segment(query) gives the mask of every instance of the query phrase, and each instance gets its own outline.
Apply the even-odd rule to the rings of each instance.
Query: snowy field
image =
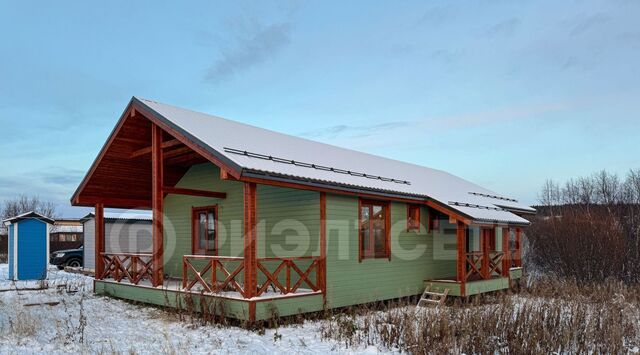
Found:
[[[50,268],[46,290],[25,290],[42,287],[42,282],[13,282],[7,280],[7,264],[0,264],[0,354],[43,354],[80,353],[175,354],[246,353],[255,354],[278,353],[379,353],[379,349],[373,346],[348,348],[336,341],[321,339],[320,322],[308,322],[303,325],[281,327],[260,332],[227,326],[200,326],[187,321],[179,321],[177,315],[150,307],[138,306],[106,297],[95,296],[92,291],[92,278]]]

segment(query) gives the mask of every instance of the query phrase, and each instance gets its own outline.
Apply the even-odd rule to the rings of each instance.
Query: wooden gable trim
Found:
[[[224,199],[228,196],[225,192],[219,192],[203,190],[183,188],[164,186],[163,188],[163,192],[169,194],[174,194],[195,196],[204,197],[217,198]]]
[[[241,167],[222,155],[217,156],[203,147],[207,145],[192,136],[187,136],[188,132],[183,131],[176,126],[170,123],[170,121],[149,107],[141,101],[134,97],[132,100],[134,107],[142,113],[144,117],[145,117],[157,125],[172,136],[217,166],[224,170],[230,175],[237,179],[240,178],[241,172]]]
[[[161,148],[168,148],[179,144],[183,144],[222,169],[230,176],[236,179],[240,177],[241,167],[230,161],[223,161],[223,157],[218,157],[203,147],[203,143],[198,143],[196,138],[188,137],[176,127],[169,124],[167,119],[163,117],[139,100],[133,97],[123,112],[114,128],[92,164],[89,170],[72,196],[70,200],[72,205],[79,205],[90,206],[95,205],[95,202],[90,202],[85,200],[95,201],[101,197],[86,199],[81,199],[80,196],[102,161],[106,153],[117,137],[128,118],[130,118],[140,114],[169,134],[175,138],[162,143]],[[132,153],[131,157],[135,157],[150,153],[153,147],[146,147]],[[151,203],[147,202],[139,206],[147,207]]]
[[[88,204],[81,204],[78,199],[80,194],[94,173],[102,159],[122,128],[126,119],[135,115],[135,109],[133,106],[133,102],[130,102],[123,112],[119,120],[101,149],[98,155],[92,164],[89,170],[72,196],[71,201],[71,205],[83,205],[87,206]]]

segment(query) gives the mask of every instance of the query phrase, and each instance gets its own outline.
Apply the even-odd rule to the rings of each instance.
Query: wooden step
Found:
[[[434,292],[430,290],[430,287],[427,287],[423,293],[418,303],[418,306],[421,306],[425,304],[429,304],[438,306],[444,304],[449,292],[449,289],[446,289],[442,292]]]

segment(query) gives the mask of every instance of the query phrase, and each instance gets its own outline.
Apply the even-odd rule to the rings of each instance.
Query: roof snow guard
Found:
[[[359,177],[363,177],[371,179],[402,184],[410,185],[409,181],[390,178],[369,174],[320,165],[302,162],[294,160],[275,157],[270,155],[266,155],[257,153],[249,152],[245,150],[241,150],[225,147],[224,148],[225,152],[242,155],[250,157],[263,159],[286,164],[291,164],[297,166],[327,171]]]
[[[513,202],[518,202],[518,200],[510,198],[494,195],[480,193],[474,192],[469,192],[469,194],[496,199]]]

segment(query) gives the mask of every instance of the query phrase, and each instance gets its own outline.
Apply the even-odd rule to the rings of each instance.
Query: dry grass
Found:
[[[375,345],[416,354],[469,353],[610,353],[625,353],[636,346],[640,346],[640,314],[639,307],[640,287],[632,287],[613,282],[595,285],[580,285],[575,283],[545,280],[537,281],[518,295],[501,294],[477,297],[472,302],[463,304],[459,302],[436,309],[416,309],[413,303],[403,301],[390,304],[361,307],[329,317],[322,327],[322,337],[339,340],[347,346],[364,345]]]

